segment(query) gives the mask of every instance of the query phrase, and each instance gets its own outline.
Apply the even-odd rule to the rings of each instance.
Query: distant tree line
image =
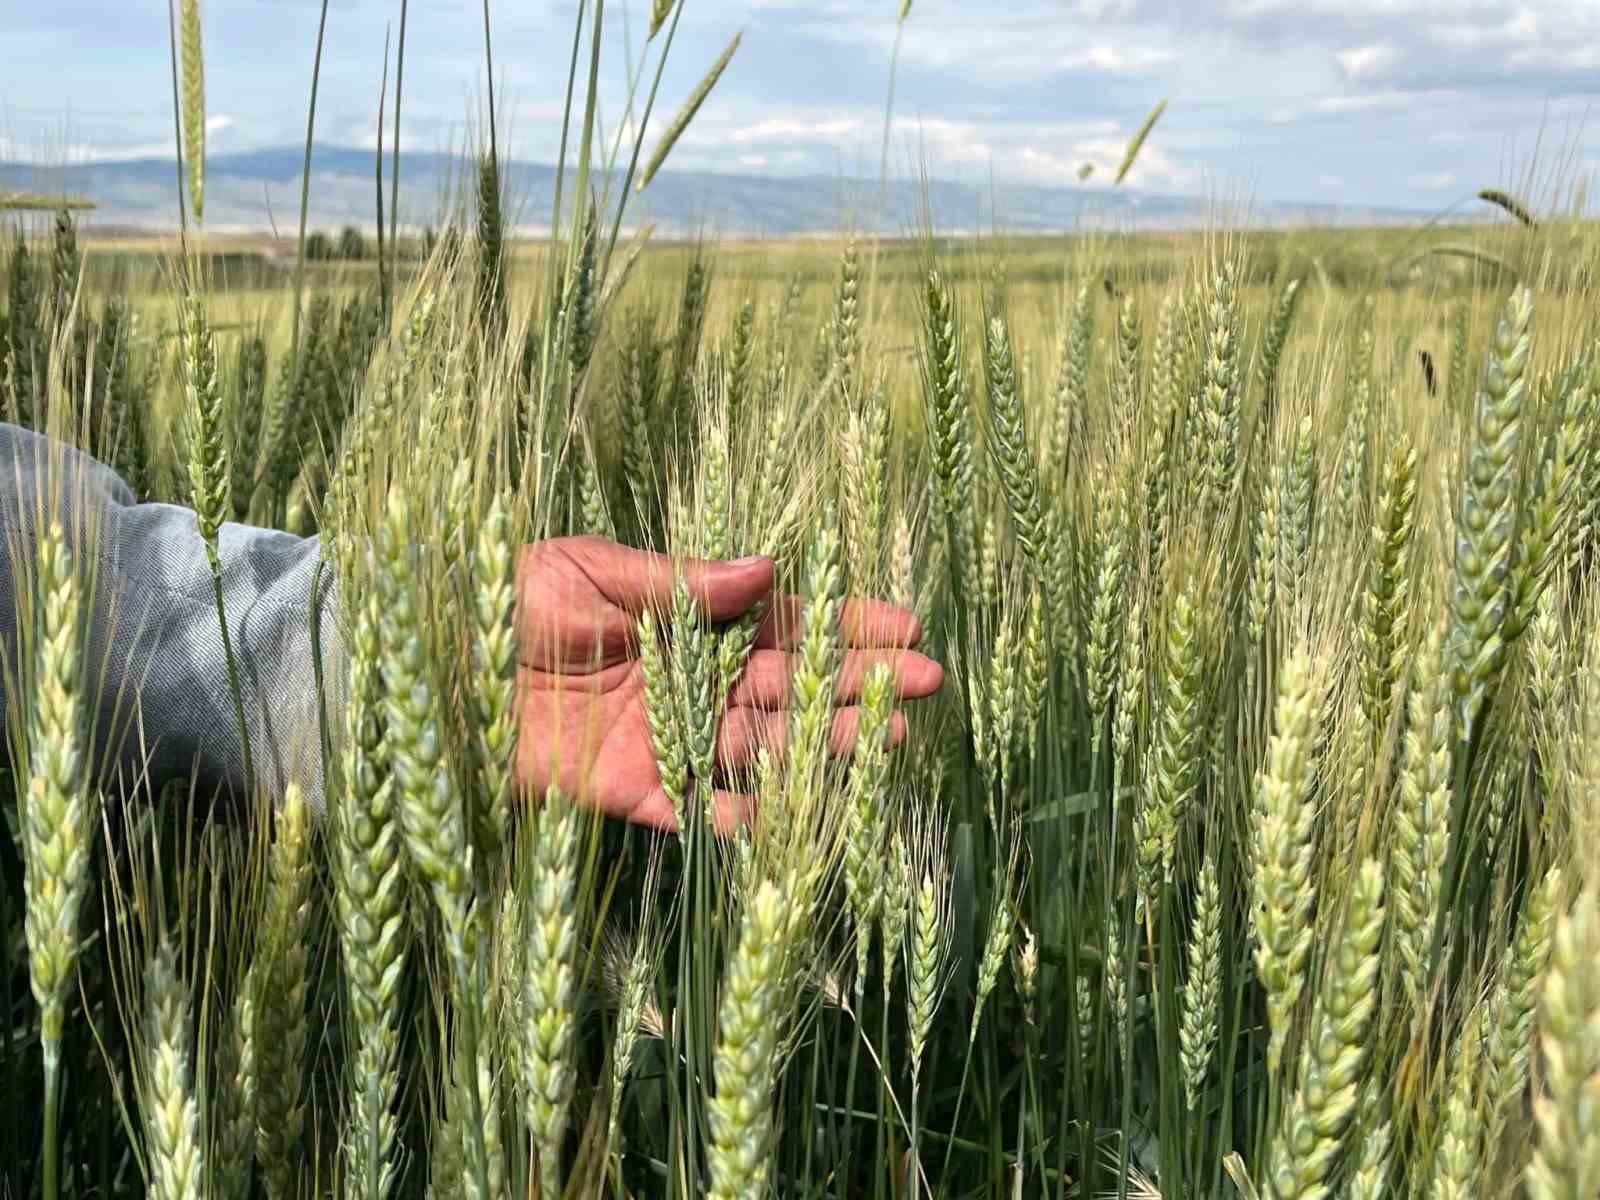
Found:
[[[318,262],[358,262],[367,259],[369,252],[368,239],[359,228],[353,225],[346,225],[335,237],[323,231],[310,232],[306,237],[305,254],[307,261]]]
[[[376,243],[355,225],[346,225],[335,235],[322,230],[307,233],[305,247],[306,260],[313,262],[361,262],[376,258]],[[428,257],[442,238],[451,247],[460,237],[454,229],[447,228],[441,236],[430,225],[419,236],[403,237],[399,240],[403,258]]]

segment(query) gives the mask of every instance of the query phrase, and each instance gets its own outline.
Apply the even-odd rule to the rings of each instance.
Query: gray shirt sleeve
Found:
[[[331,568],[322,567],[318,539],[229,523],[219,533],[225,610],[240,679],[256,779],[247,782],[208,557],[193,510],[168,504],[140,503],[114,471],[70,447],[12,425],[0,424],[0,640],[8,664],[17,663],[17,586],[26,586],[40,522],[59,521],[80,564],[94,572],[88,639],[89,707],[95,759],[124,786],[157,791],[173,778],[192,776],[205,799],[219,788],[237,798],[256,788],[276,798],[291,780],[303,786],[314,808],[322,807],[322,758],[311,622],[314,588],[320,617],[320,654],[333,733],[343,725],[337,701],[344,679]],[[0,688],[0,719],[10,698]]]

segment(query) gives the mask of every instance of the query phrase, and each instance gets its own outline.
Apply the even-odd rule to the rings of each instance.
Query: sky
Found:
[[[1600,2],[1579,0],[915,0],[900,36],[889,167],[897,175],[1074,186],[1081,163],[1096,164],[1088,186],[1106,186],[1128,138],[1159,99],[1171,101],[1128,181],[1139,189],[1237,201],[1388,205],[1437,211],[1466,202],[1480,186],[1508,187],[1542,208],[1561,201],[1600,158]],[[686,0],[652,125],[661,128],[732,35],[744,33],[738,54],[671,159],[671,166],[755,174],[877,177],[901,0]],[[165,0],[5,0],[6,66],[0,77],[0,158],[64,161],[171,154],[171,85]],[[303,142],[320,0],[210,0],[204,5],[210,154]],[[401,145],[434,151],[462,146],[481,128],[485,93],[482,11],[478,0],[409,0]],[[577,3],[545,0],[493,0],[495,99],[503,146],[518,159],[554,162]],[[316,133],[321,143],[372,145],[387,28],[397,29],[400,0],[330,0]],[[599,95],[608,133],[625,108],[628,76],[639,60],[649,2],[608,3]]]

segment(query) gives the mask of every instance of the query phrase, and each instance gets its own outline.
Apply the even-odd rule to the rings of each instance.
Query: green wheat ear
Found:
[[[984,359],[989,405],[986,445],[1003,496],[1012,519],[1013,533],[1041,572],[1045,562],[1045,521],[1038,493],[1039,468],[1033,456],[1025,419],[1025,401],[1018,385],[1011,334],[1004,319],[996,315],[987,323]]]
[[[1284,1115],[1266,1175],[1264,1193],[1279,1200],[1307,1200],[1328,1194],[1324,1183],[1338,1159],[1356,1109],[1359,1086],[1368,1060],[1367,1032],[1374,1011],[1379,942],[1383,924],[1383,871],[1378,861],[1368,859],[1358,869],[1342,933],[1333,944],[1322,991],[1313,1015],[1311,1033],[1301,1055],[1299,1086]]]
[[[708,1194],[714,1200],[729,1200],[764,1194],[772,1145],[772,1103],[779,1063],[778,1049],[785,1023],[783,988],[785,958],[790,951],[798,918],[778,886],[764,881],[747,899],[736,946],[723,981],[714,1059],[715,1095],[709,1102],[709,1159],[711,1182]]]
[[[1496,329],[1483,383],[1475,408],[1473,437],[1469,447],[1458,509],[1454,581],[1451,593],[1454,654],[1450,669],[1461,719],[1460,736],[1468,740],[1504,665],[1505,649],[1503,625],[1513,599],[1509,577],[1516,548],[1519,500],[1519,453],[1527,386],[1526,372],[1531,348],[1532,294],[1522,287],[1508,299]]]
[[[78,911],[85,894],[93,831],[90,789],[84,787],[84,715],[82,688],[82,586],[60,525],[54,523],[39,541],[37,571],[41,607],[35,621],[39,648],[28,737],[29,760],[24,817],[26,928],[31,987],[41,1010],[41,1032],[48,1068],[53,1069],[60,1051],[65,1019],[65,1004],[80,945]]]
[[[1545,1067],[1543,1092],[1535,1099],[1536,1149],[1524,1176],[1530,1200],[1575,1200],[1593,1196],[1600,1179],[1600,1107],[1594,1100],[1600,1075],[1600,894],[1587,890],[1556,926],[1552,953],[1543,987],[1540,1043]]]
[[[143,1104],[146,1124],[145,1136],[151,1180],[150,1193],[159,1200],[197,1200],[204,1192],[204,1162],[200,1130],[201,1122],[193,1076],[194,1059],[191,1007],[186,989],[177,972],[177,954],[165,937],[146,966],[143,1035],[146,1058]]]
[[[651,17],[648,37],[653,39],[665,24],[675,5],[676,0],[653,0]]]
[[[737,51],[742,40],[741,34],[736,34],[687,99],[663,135],[639,180],[637,190],[643,192],[664,164],[671,151],[695,117]],[[667,15],[663,9],[662,20]]]
[[[1120,185],[1124,180],[1136,161],[1151,131],[1166,109],[1169,100],[1163,98],[1147,116],[1128,144],[1122,161],[1115,176],[1114,185]]]
[[[182,65],[182,96],[181,101],[184,147],[189,173],[190,195],[195,219],[203,219],[206,150],[205,143],[206,125],[204,71],[200,0],[182,0],[180,18],[180,49]]]

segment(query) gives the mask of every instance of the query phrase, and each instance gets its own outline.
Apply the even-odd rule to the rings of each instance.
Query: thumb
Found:
[[[671,604],[674,589],[681,574],[691,596],[712,621],[730,620],[748,612],[771,594],[776,579],[773,560],[762,555],[731,561],[674,559],[669,556],[606,543],[606,553],[595,556],[604,562],[592,562],[591,578],[610,602],[636,616],[646,609],[664,609]]]

